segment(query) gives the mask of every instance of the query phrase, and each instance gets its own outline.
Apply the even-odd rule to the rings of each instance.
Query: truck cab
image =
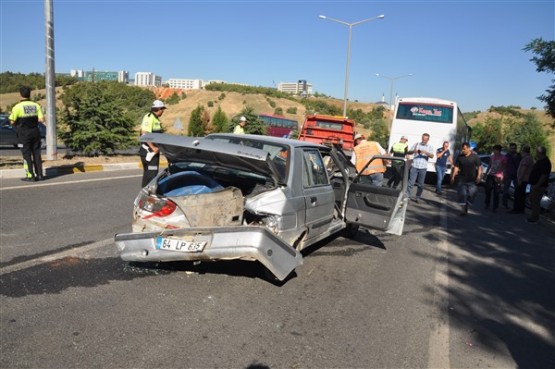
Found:
[[[342,116],[336,116],[315,114],[313,115],[307,115],[299,134],[298,140],[322,144],[333,145],[342,149],[348,154],[352,151],[354,147],[355,121]]]

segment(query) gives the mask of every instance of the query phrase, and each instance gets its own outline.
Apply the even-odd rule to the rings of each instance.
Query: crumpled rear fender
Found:
[[[167,230],[160,232],[115,234],[115,242],[121,258],[126,261],[143,262],[198,261],[209,261],[239,259],[246,260],[257,260],[273,273],[278,280],[282,281],[298,266],[302,264],[302,255],[291,246],[264,228],[252,226],[232,227],[192,228],[173,230]],[[206,247],[200,252],[186,252],[156,249],[156,237],[168,237],[190,241],[207,241]]]

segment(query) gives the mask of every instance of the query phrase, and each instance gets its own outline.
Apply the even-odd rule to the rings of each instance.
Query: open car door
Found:
[[[405,159],[386,156],[374,156],[364,167],[377,167],[374,162],[381,159],[386,164],[384,178],[380,185],[365,182],[360,173],[364,173],[364,169],[354,178],[349,187],[346,198],[345,209],[345,219],[347,223],[363,226],[384,231],[391,234],[402,235],[408,199],[406,192],[408,180],[408,164]]]

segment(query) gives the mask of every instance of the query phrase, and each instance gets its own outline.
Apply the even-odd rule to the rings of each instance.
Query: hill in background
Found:
[[[212,117],[219,105],[230,120],[242,111],[243,107],[250,106],[259,114],[272,114],[277,107],[282,108],[285,116],[290,119],[297,120],[301,125],[304,120],[306,109],[301,100],[270,97],[263,94],[256,94],[232,92],[225,92],[225,97],[220,100],[222,92],[218,91],[196,90],[190,90],[185,92],[187,97],[181,100],[176,104],[170,105],[162,118],[163,123],[169,133],[178,134],[186,134],[192,111],[200,105],[204,107]],[[523,113],[532,113],[543,123],[550,134],[551,147],[555,149],[555,133],[552,127],[554,119],[547,115],[544,110],[531,110],[519,109]],[[468,120],[470,126],[485,122],[488,117],[499,118],[499,113],[485,111],[487,112],[477,112],[473,118]],[[19,93],[0,94],[0,106],[3,110],[19,101]],[[380,105],[371,103],[348,102],[349,109],[360,109],[366,113],[371,111]],[[154,88],[153,91],[158,98],[166,99],[177,90],[166,88]],[[326,103],[342,109],[343,100],[331,98],[318,97],[309,99],[317,99]],[[181,123],[183,129],[179,131],[174,128],[174,124],[178,119]],[[46,90],[36,90],[31,93],[44,95]],[[296,114],[286,113],[289,108],[296,108]],[[357,130],[363,133],[370,133],[360,125]],[[58,98],[63,90],[59,86],[56,90]],[[44,107],[46,103],[45,99],[38,102]],[[59,100],[56,106],[61,107]],[[213,106],[208,106],[211,101]],[[385,118],[390,120],[390,115]],[[273,108],[271,104],[276,104]]]

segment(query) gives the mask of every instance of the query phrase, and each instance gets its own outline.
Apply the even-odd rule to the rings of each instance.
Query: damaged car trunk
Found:
[[[153,133],[141,136],[141,141],[155,143],[170,165],[141,190],[134,203],[132,233],[116,234],[115,241],[121,258],[126,261],[139,262],[241,260],[258,261],[279,280],[283,280],[297,267],[302,264],[302,249],[350,226],[361,225],[387,230],[389,220],[395,217],[403,222],[406,205],[402,190],[377,191],[362,185],[355,186],[356,192],[349,192],[354,176],[348,162],[340,157],[331,148],[305,142],[265,136],[222,134],[213,134],[203,138],[196,138]],[[358,200],[359,196],[372,197],[374,202],[397,204],[386,209],[379,209],[379,217],[371,216],[376,210]],[[397,224],[396,233],[402,232],[402,224]]]

